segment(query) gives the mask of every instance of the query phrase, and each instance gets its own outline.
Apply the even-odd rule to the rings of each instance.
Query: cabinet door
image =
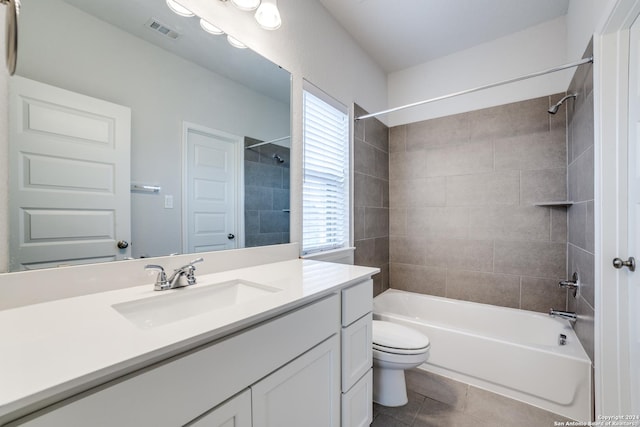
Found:
[[[336,334],[251,387],[253,407],[253,427],[340,427],[340,347],[339,336]]]
[[[251,427],[251,391],[248,389],[220,405],[189,423],[184,427]]]
[[[342,394],[342,427],[365,427],[370,425],[373,420],[373,379],[371,368],[348,392]]]

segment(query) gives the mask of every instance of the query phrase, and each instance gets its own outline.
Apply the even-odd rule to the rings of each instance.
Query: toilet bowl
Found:
[[[374,320],[372,329],[373,341],[373,373],[374,377],[373,394],[373,401],[384,406],[402,406],[408,402],[404,371],[418,366],[426,361],[429,355],[430,344],[428,337],[417,331],[405,326],[385,321]]]

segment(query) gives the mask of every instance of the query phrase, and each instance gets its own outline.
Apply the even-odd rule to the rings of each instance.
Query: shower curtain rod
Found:
[[[511,83],[552,73],[585,64],[593,62],[593,56],[579,61],[562,65],[552,68],[510,79],[486,85],[449,94],[409,104],[389,109],[374,113],[366,114],[355,118],[356,121],[389,113],[433,102],[471,93]]]
[[[278,142],[290,138],[290,136],[286,136],[284,137],[278,138],[262,142],[250,145],[251,146],[246,146],[245,149],[249,149],[264,145],[269,144],[274,142]]]

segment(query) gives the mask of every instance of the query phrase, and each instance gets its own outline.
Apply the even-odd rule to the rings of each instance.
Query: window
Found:
[[[303,94],[303,148],[304,152],[303,177],[303,195],[302,248],[303,254],[307,254],[346,247],[349,245],[349,120],[346,107],[338,103],[316,88],[305,83]]]

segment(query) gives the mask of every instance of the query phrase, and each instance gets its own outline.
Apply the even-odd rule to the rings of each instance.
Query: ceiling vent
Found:
[[[163,35],[164,36],[174,40],[178,39],[181,35],[176,31],[172,29],[158,20],[154,18],[150,18],[145,24],[146,27],[150,29]]]

